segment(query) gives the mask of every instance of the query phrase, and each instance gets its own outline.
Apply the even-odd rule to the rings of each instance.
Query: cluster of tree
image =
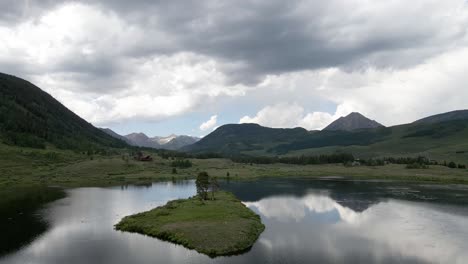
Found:
[[[427,158],[423,156],[420,156],[416,157],[396,157],[398,158],[390,157],[385,157],[382,159],[386,162],[394,164],[415,164],[433,165],[437,165],[437,163],[436,161],[432,161]]]
[[[172,167],[176,168],[187,168],[192,167],[192,162],[190,160],[186,159],[175,159],[171,164]]]
[[[217,177],[210,177],[207,172],[200,172],[197,177],[196,180],[196,185],[197,193],[198,197],[202,200],[207,200],[208,198],[208,193],[211,192],[211,200],[215,200],[215,192],[220,189],[219,188],[219,184],[217,180]]]
[[[453,168],[466,169],[466,165],[462,164],[456,164],[456,163],[452,161],[447,163],[445,160],[444,162],[439,165],[445,166],[451,168]]]
[[[354,156],[352,154],[344,153],[339,153],[337,154],[322,155],[312,156],[306,156],[304,155],[292,157],[270,157],[260,156],[256,157],[250,156],[244,156],[230,157],[233,162],[241,163],[264,164],[282,163],[287,164],[307,165],[312,164],[323,164],[342,163],[351,162],[355,160]]]
[[[176,151],[171,150],[157,149],[159,150],[154,150],[158,155],[164,159],[206,159],[219,158],[223,158],[222,154],[216,153],[191,153]]]
[[[406,168],[411,169],[425,169],[429,167],[429,165],[436,165],[445,166],[451,168],[466,169],[466,165],[462,164],[456,164],[454,161],[448,162],[445,161],[441,163],[435,160],[431,160],[423,156],[419,156],[417,157],[396,157],[398,158],[390,157],[386,157],[382,159],[373,159],[366,161],[361,161],[362,164],[375,166],[376,165],[383,165],[388,163],[395,164],[407,164]]]
[[[427,168],[429,164],[433,164],[430,160],[425,157],[421,156],[417,156],[419,157],[390,157],[378,158],[362,159],[358,160],[359,164],[359,165],[370,166],[383,166],[387,164],[404,164],[408,165],[407,168]],[[353,164],[349,163],[346,163],[345,166],[350,166]]]

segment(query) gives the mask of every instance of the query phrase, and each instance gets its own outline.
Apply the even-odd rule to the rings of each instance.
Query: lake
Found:
[[[291,179],[264,179],[256,181],[222,182],[222,188],[231,191],[249,207],[260,215],[266,228],[251,250],[239,256],[211,258],[180,246],[141,235],[114,231],[113,226],[124,216],[151,209],[173,199],[189,197],[195,194],[196,189],[193,181],[154,183],[149,186],[127,186],[103,188],[80,188],[67,190],[67,197],[48,204],[36,214],[49,224],[47,229],[19,249],[1,257],[0,263],[72,264],[77,263],[294,263],[468,263],[468,186],[459,186],[406,184],[395,182],[345,181],[332,178],[321,180],[295,178]]]

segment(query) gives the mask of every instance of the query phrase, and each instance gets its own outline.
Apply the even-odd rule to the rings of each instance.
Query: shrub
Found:
[[[428,165],[421,163],[411,163],[406,166],[407,169],[428,169],[429,167]]]
[[[451,168],[457,168],[457,166],[453,161],[449,163],[448,162],[448,167]]]

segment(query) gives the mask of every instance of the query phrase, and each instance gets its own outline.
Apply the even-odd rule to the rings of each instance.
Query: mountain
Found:
[[[174,139],[176,139],[178,136],[174,134],[172,134],[166,137],[162,137],[158,136],[152,138],[152,140],[156,142],[160,145],[163,145],[168,143]]]
[[[261,126],[257,124],[227,124],[220,127],[194,144],[187,146],[183,150],[195,152],[217,152],[227,154],[238,154],[244,151],[249,151],[262,150],[267,146],[272,146],[289,142],[293,139],[303,138],[312,133],[302,128],[285,129],[279,128],[270,128]]]
[[[468,118],[449,121],[433,123],[415,123],[389,127],[380,126],[375,128],[348,130],[335,130],[307,131],[301,128],[289,129],[268,128],[255,124],[233,124],[221,126],[198,142],[182,149],[195,153],[203,153],[210,152],[228,155],[271,156],[284,155],[292,156],[307,155],[316,155],[338,153],[350,153],[361,158],[366,158],[390,156],[416,156],[420,155],[440,161],[451,160],[462,162],[468,160]]]
[[[68,109],[47,93],[28,81],[6,74],[0,73],[0,140],[7,144],[27,147],[44,148],[48,145],[52,145],[58,148],[69,149],[93,149],[105,147],[124,147],[128,145],[123,141],[110,136],[81,118]]]
[[[131,145],[130,140],[125,137],[118,134],[112,130],[108,128],[99,128],[100,130],[113,137],[121,140],[125,142],[130,145]]]
[[[177,150],[188,145],[190,145],[198,141],[200,138],[183,135],[175,135],[173,134],[169,136],[165,137],[160,137],[158,136],[150,138],[143,133],[133,133],[125,136],[131,145],[146,147],[173,150]]]
[[[373,120],[369,119],[361,114],[356,112],[353,112],[345,117],[341,117],[322,130],[333,131],[338,131],[336,130],[345,131],[350,131],[359,129],[363,129],[383,127],[381,124]]]
[[[415,121],[414,124],[432,124],[442,122],[457,120],[468,120],[468,110],[456,110],[458,111],[453,111],[445,113],[435,115],[431,116]]]
[[[172,134],[166,137],[162,137],[158,136],[150,138],[146,134],[142,133],[132,133],[125,136],[120,135],[108,128],[101,128],[101,130],[108,134],[116,138],[121,139],[128,143],[129,145],[152,148],[173,150],[177,150],[188,145],[190,145],[198,141],[200,138],[183,135],[178,135]]]
[[[170,140],[166,143],[162,144],[162,148],[165,149],[174,150],[178,150],[184,147],[195,143],[199,141],[201,139],[199,138],[190,136],[182,135],[178,135],[180,136],[176,136]]]
[[[160,145],[156,142],[151,140],[146,134],[142,133],[133,133],[123,136],[129,141],[131,145],[143,147],[156,148],[158,148]]]

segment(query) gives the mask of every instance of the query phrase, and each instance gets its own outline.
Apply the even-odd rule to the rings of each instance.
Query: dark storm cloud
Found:
[[[51,8],[58,4],[62,3],[64,0],[0,0],[0,24],[13,24],[34,17]]]
[[[394,13],[376,10],[377,16],[362,14],[355,10],[346,9],[346,2],[334,0],[330,1],[268,0],[222,1],[213,0],[201,1],[174,0],[162,1],[138,0],[134,1],[120,0],[83,0],[75,3],[84,3],[97,7],[104,12],[116,14],[132,27],[136,27],[145,32],[145,37],[122,52],[123,56],[135,58],[156,55],[171,55],[178,52],[190,52],[216,58],[225,64],[224,72],[229,75],[233,82],[254,83],[260,80],[264,75],[330,67],[341,67],[352,71],[354,67],[358,68],[362,65],[368,66],[397,68],[420,63],[426,57],[437,52],[461,32],[445,35],[439,40],[441,27],[432,21],[418,21],[411,17],[425,14],[421,7],[399,18],[393,18]],[[50,0],[46,1],[20,1],[9,0],[0,2],[7,12],[2,12],[2,19],[13,20],[33,15],[67,1]],[[114,63],[118,63],[114,56],[106,59],[84,60],[71,58],[62,62],[59,66],[66,70],[86,71],[97,76],[113,74],[118,68]],[[162,32],[171,39],[170,43],[166,43],[154,32]],[[412,55],[399,58],[398,54],[404,54],[408,50],[412,50]],[[356,9],[360,7],[358,2],[354,2]],[[371,11],[373,3],[367,3]]]
[[[368,23],[376,22],[362,17],[357,19],[353,18],[353,10],[333,10],[337,6],[321,1],[190,1],[175,0],[171,1],[112,1],[100,0],[97,4],[119,13],[125,19],[144,28],[150,29],[155,26],[175,39],[172,47],[159,48],[157,41],[148,36],[148,41],[152,46],[138,46],[131,52],[141,56],[154,53],[171,53],[181,51],[188,51],[218,58],[227,62],[241,63],[243,67],[224,69],[236,81],[246,82],[255,81],[264,74],[289,72],[293,71],[331,67],[350,67],[364,63],[380,67],[399,67],[421,62],[415,51],[415,62],[409,58],[402,58],[398,60],[393,56],[380,57],[371,55],[382,53],[400,52],[421,46],[442,45],[435,42],[438,34],[433,28],[421,26],[425,21],[410,21],[415,23],[402,26],[397,19],[379,20],[383,23],[393,23],[399,32],[391,32],[384,30],[380,32],[369,30],[368,35],[361,32],[360,25]],[[341,36],[343,28],[353,28],[357,32],[347,31],[348,36]],[[329,22],[332,17],[342,15],[350,17],[343,17],[343,21],[333,17],[333,23]],[[96,4],[95,0],[88,3]]]

